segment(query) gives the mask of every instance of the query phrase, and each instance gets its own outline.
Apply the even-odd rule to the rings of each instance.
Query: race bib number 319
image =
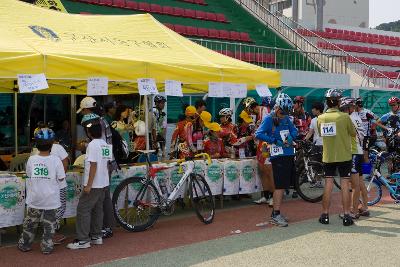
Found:
[[[321,123],[321,136],[326,137],[332,136],[336,136],[336,123],[334,122],[330,122],[332,123]]]

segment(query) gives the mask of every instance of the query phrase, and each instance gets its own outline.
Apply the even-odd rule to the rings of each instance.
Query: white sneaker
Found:
[[[84,241],[74,240],[73,243],[69,243],[67,246],[68,249],[76,250],[77,249],[84,249],[89,248],[91,247],[90,243],[92,242],[88,241]]]
[[[252,202],[254,203],[257,204],[264,204],[268,203],[266,198],[264,196],[259,199]]]
[[[267,200],[268,204],[268,206],[273,207],[273,199],[271,196],[271,198]]]
[[[103,243],[102,237],[92,237],[90,243],[94,245],[102,245]]]

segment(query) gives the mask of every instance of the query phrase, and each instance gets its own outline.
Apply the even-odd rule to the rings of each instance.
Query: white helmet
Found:
[[[220,110],[219,113],[220,116],[229,116],[229,117],[233,115],[233,113],[231,109],[229,108],[224,108]]]

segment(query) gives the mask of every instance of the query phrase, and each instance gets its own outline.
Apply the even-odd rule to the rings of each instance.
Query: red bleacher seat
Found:
[[[219,38],[219,31],[216,29],[209,29],[209,37],[212,38]]]
[[[174,25],[169,23],[164,23],[165,26],[172,30],[175,30]]]
[[[219,35],[220,39],[230,40],[231,39],[230,36],[229,32],[225,30],[219,30]]]
[[[194,18],[196,17],[195,12],[194,10],[190,9],[184,9],[184,13],[183,16],[186,17],[190,18]]]
[[[138,5],[138,10],[145,12],[150,12],[151,10],[150,8],[150,4],[145,2],[139,2]]]
[[[150,10],[152,13],[156,13],[160,14],[164,13],[162,11],[162,7],[160,5],[156,4],[151,4],[150,6]]]
[[[121,8],[125,8],[125,0],[113,0],[113,2],[112,6],[115,7]]]
[[[217,17],[215,13],[207,12],[206,13],[206,19],[212,21],[217,21]]]
[[[200,19],[202,20],[206,19],[206,13],[203,11],[197,10],[196,9],[195,14],[196,19]]]
[[[183,2],[192,3],[194,3],[194,0],[183,0]]]
[[[207,28],[198,28],[198,36],[203,37],[209,37],[209,32]]]
[[[217,13],[219,14],[216,14],[217,20],[219,22],[225,22],[223,23],[227,22],[225,15],[221,13]]]
[[[191,26],[187,26],[186,28],[188,36],[189,35],[194,36],[198,36],[198,28],[196,27]]]
[[[242,32],[240,32],[240,40],[246,42],[251,42],[251,40],[248,33]]]
[[[137,10],[138,8],[138,3],[133,1],[126,1],[126,3],[125,8],[133,10]]]
[[[245,54],[244,52],[244,56],[243,60],[247,62],[255,62],[255,54],[250,52],[246,52]]]
[[[162,13],[166,15],[174,15],[174,11],[173,7],[169,6],[162,6]]]
[[[112,0],[99,0],[98,4],[101,5],[108,6],[112,6],[113,2]]]
[[[230,31],[230,39],[233,40],[240,41],[240,36],[239,32],[234,31]]]
[[[178,24],[174,25],[174,28],[177,33],[184,35],[187,33],[187,27],[183,25],[176,25]]]
[[[195,3],[201,5],[207,5],[207,3],[203,0],[194,0]]]
[[[184,9],[179,7],[174,7],[173,10],[174,10],[173,13],[174,16],[178,16],[183,17],[184,15]]]

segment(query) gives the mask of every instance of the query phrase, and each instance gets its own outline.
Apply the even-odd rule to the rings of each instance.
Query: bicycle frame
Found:
[[[367,189],[368,192],[370,189],[370,185],[372,184],[373,180],[375,180],[381,185],[386,187],[389,191],[389,193],[395,195],[396,193],[397,186],[395,185],[391,185],[387,179],[383,176],[381,174],[376,168],[372,177],[372,178],[368,184]]]

